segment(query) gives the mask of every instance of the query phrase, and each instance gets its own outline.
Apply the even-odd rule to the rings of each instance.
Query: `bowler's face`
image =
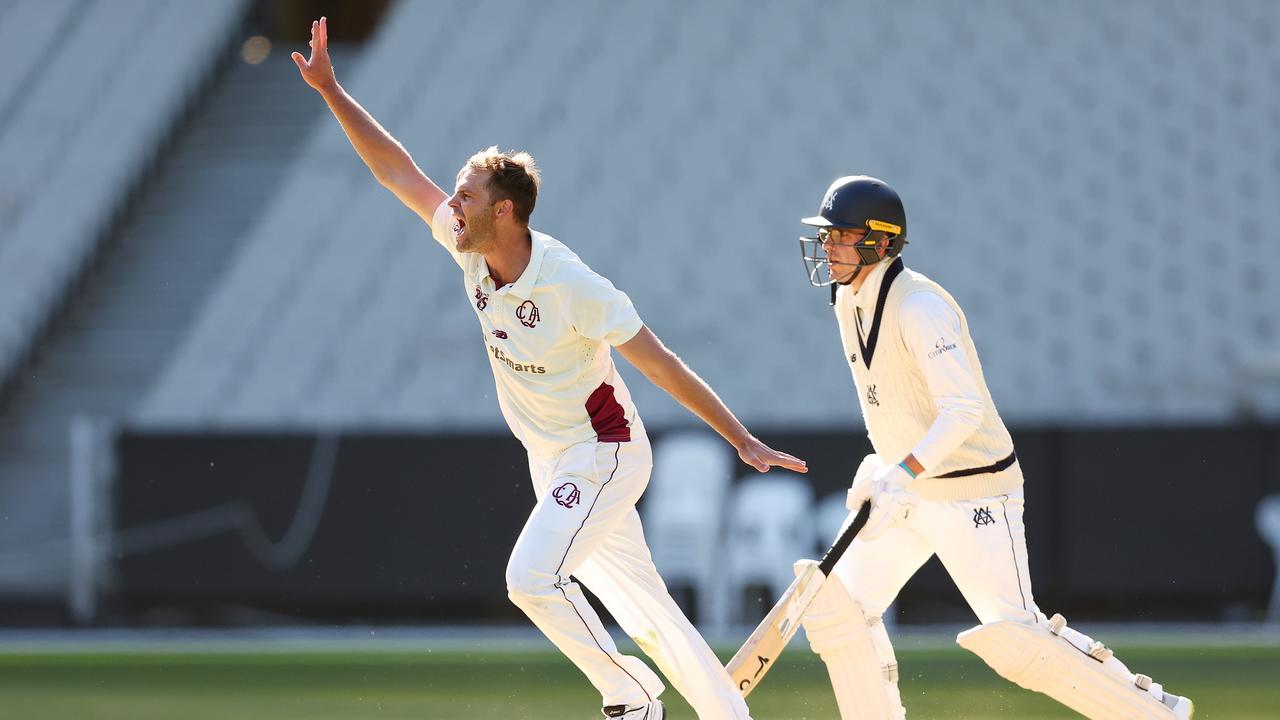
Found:
[[[488,172],[465,168],[459,176],[454,195],[447,202],[453,213],[456,248],[460,252],[481,252],[485,243],[493,237],[493,210],[488,188]]]

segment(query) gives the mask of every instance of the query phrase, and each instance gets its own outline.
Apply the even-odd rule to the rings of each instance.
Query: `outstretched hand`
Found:
[[[771,467],[776,466],[800,473],[807,473],[807,467],[806,462],[788,454],[774,450],[754,437],[749,437],[741,446],[737,448],[740,459],[760,472],[768,472]]]
[[[318,91],[323,91],[336,85],[336,78],[328,52],[327,37],[327,18],[323,17],[317,21],[313,21],[310,40],[311,54],[309,59],[298,52],[294,52],[291,56],[307,84]]]

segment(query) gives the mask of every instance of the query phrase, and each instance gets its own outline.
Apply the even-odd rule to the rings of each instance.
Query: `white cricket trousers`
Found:
[[[1021,489],[1013,493],[979,499],[948,502],[921,500],[915,513],[901,526],[891,528],[871,542],[855,539],[833,570],[868,617],[882,615],[909,578],[935,553],[982,624],[1005,620],[1033,623],[1041,616],[1032,596],[1023,521],[1024,500]]]
[[[748,709],[716,656],[674,602],[654,566],[635,505],[648,483],[652,465],[651,448],[642,428],[635,427],[632,442],[582,442],[552,456],[530,456],[530,471],[537,502],[515,545],[505,575],[510,598],[585,675],[601,694],[603,705],[652,703],[665,686],[643,661],[620,653],[574,578],[586,583],[623,629],[656,664],[703,720],[749,719]]]

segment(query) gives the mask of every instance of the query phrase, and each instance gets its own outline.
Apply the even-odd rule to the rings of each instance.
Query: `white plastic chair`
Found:
[[[668,434],[655,443],[653,474],[641,508],[645,533],[654,562],[668,587],[692,589],[694,616],[697,624],[722,629],[727,621],[726,604],[717,591],[717,554],[721,542],[725,500],[731,479],[732,458],[726,445],[716,436],[705,432],[690,431]]]
[[[814,493],[809,483],[796,474],[775,469],[766,475],[748,476],[735,489],[728,521],[725,595],[730,601],[733,621],[749,624],[758,621],[759,617],[748,617],[745,590],[754,587],[765,587],[768,593],[767,604],[771,605],[791,583],[794,577],[794,561],[812,556],[816,533],[813,516]]]
[[[1268,606],[1266,617],[1266,622],[1280,622],[1280,494],[1274,494],[1264,497],[1258,504],[1255,514],[1255,523],[1258,531],[1263,540],[1271,547],[1277,570]]]

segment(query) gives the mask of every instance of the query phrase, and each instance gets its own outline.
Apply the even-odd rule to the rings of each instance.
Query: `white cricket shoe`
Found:
[[[625,720],[665,720],[665,707],[661,701],[657,700],[649,704],[634,706],[619,705],[605,706],[602,711],[604,716],[608,718],[621,718]]]

